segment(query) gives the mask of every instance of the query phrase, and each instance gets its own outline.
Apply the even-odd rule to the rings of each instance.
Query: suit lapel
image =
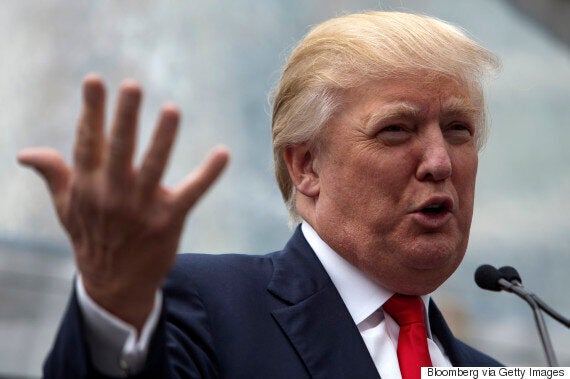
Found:
[[[474,365],[472,361],[471,356],[468,351],[463,347],[466,346],[456,339],[444,319],[443,316],[433,301],[434,300],[430,300],[429,312],[430,324],[431,330],[437,337],[453,366],[459,367],[466,366],[472,366]]]
[[[274,318],[288,338],[303,361],[311,376],[315,378],[344,378],[348,377],[369,378],[380,378],[357,328],[336,289],[321,264],[298,228],[284,250],[273,257],[274,271],[272,279],[268,287],[268,291],[289,305],[271,312]]]

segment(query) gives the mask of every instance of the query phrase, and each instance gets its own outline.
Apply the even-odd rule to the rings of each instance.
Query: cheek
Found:
[[[465,191],[470,190],[474,190],[478,165],[478,156],[477,151],[473,146],[468,148],[458,149],[453,156],[452,160],[454,183],[457,188],[460,188]]]
[[[477,171],[478,167],[478,163],[477,154],[475,156],[465,162],[464,167],[464,172],[462,180],[463,185],[463,189],[468,198],[473,199],[474,197]]]
[[[470,224],[473,209],[478,161],[476,153],[473,155],[464,157],[454,171],[454,186],[457,192],[459,200],[460,210],[464,218],[466,218],[467,223]]]

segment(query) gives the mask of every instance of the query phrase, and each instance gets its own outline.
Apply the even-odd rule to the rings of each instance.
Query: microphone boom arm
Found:
[[[554,319],[562,324],[568,328],[570,328],[570,320],[559,313],[552,308],[547,304],[537,295],[522,285],[520,278],[518,279],[509,280],[507,277],[506,279],[516,286],[524,289],[534,300],[539,307],[550,316]]]
[[[535,300],[539,307],[543,310],[550,316],[564,325],[568,328],[570,328],[570,319],[568,319],[563,316],[557,312],[549,306],[536,295],[535,294],[531,294],[532,298]]]
[[[519,286],[513,284],[504,278],[500,278],[497,283],[500,285],[503,290],[513,293],[520,297],[528,303],[532,309],[537,327],[539,332],[539,335],[545,351],[547,361],[550,367],[557,367],[558,364],[550,338],[540,308],[544,308],[538,304],[540,299],[537,300],[535,296]],[[552,316],[552,314],[545,309],[546,312]],[[546,305],[545,303],[540,305]]]

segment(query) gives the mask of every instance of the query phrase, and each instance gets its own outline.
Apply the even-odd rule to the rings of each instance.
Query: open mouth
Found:
[[[454,206],[454,202],[452,197],[444,195],[435,195],[427,199],[424,203],[417,207],[414,213],[415,215],[414,219],[416,223],[427,230],[438,230],[448,223],[452,216]]]
[[[421,209],[421,213],[429,216],[442,214],[443,213],[447,212],[448,209],[442,204],[437,205],[433,204],[435,205],[430,205]]]
[[[428,201],[418,208],[417,212],[423,215],[432,217],[437,216],[444,215],[452,211],[453,205],[453,199],[446,197],[434,197]]]

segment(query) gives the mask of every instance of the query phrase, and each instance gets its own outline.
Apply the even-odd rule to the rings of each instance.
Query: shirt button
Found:
[[[129,364],[124,358],[120,358],[122,359],[119,359],[119,366],[124,375],[127,376],[129,373]]]

